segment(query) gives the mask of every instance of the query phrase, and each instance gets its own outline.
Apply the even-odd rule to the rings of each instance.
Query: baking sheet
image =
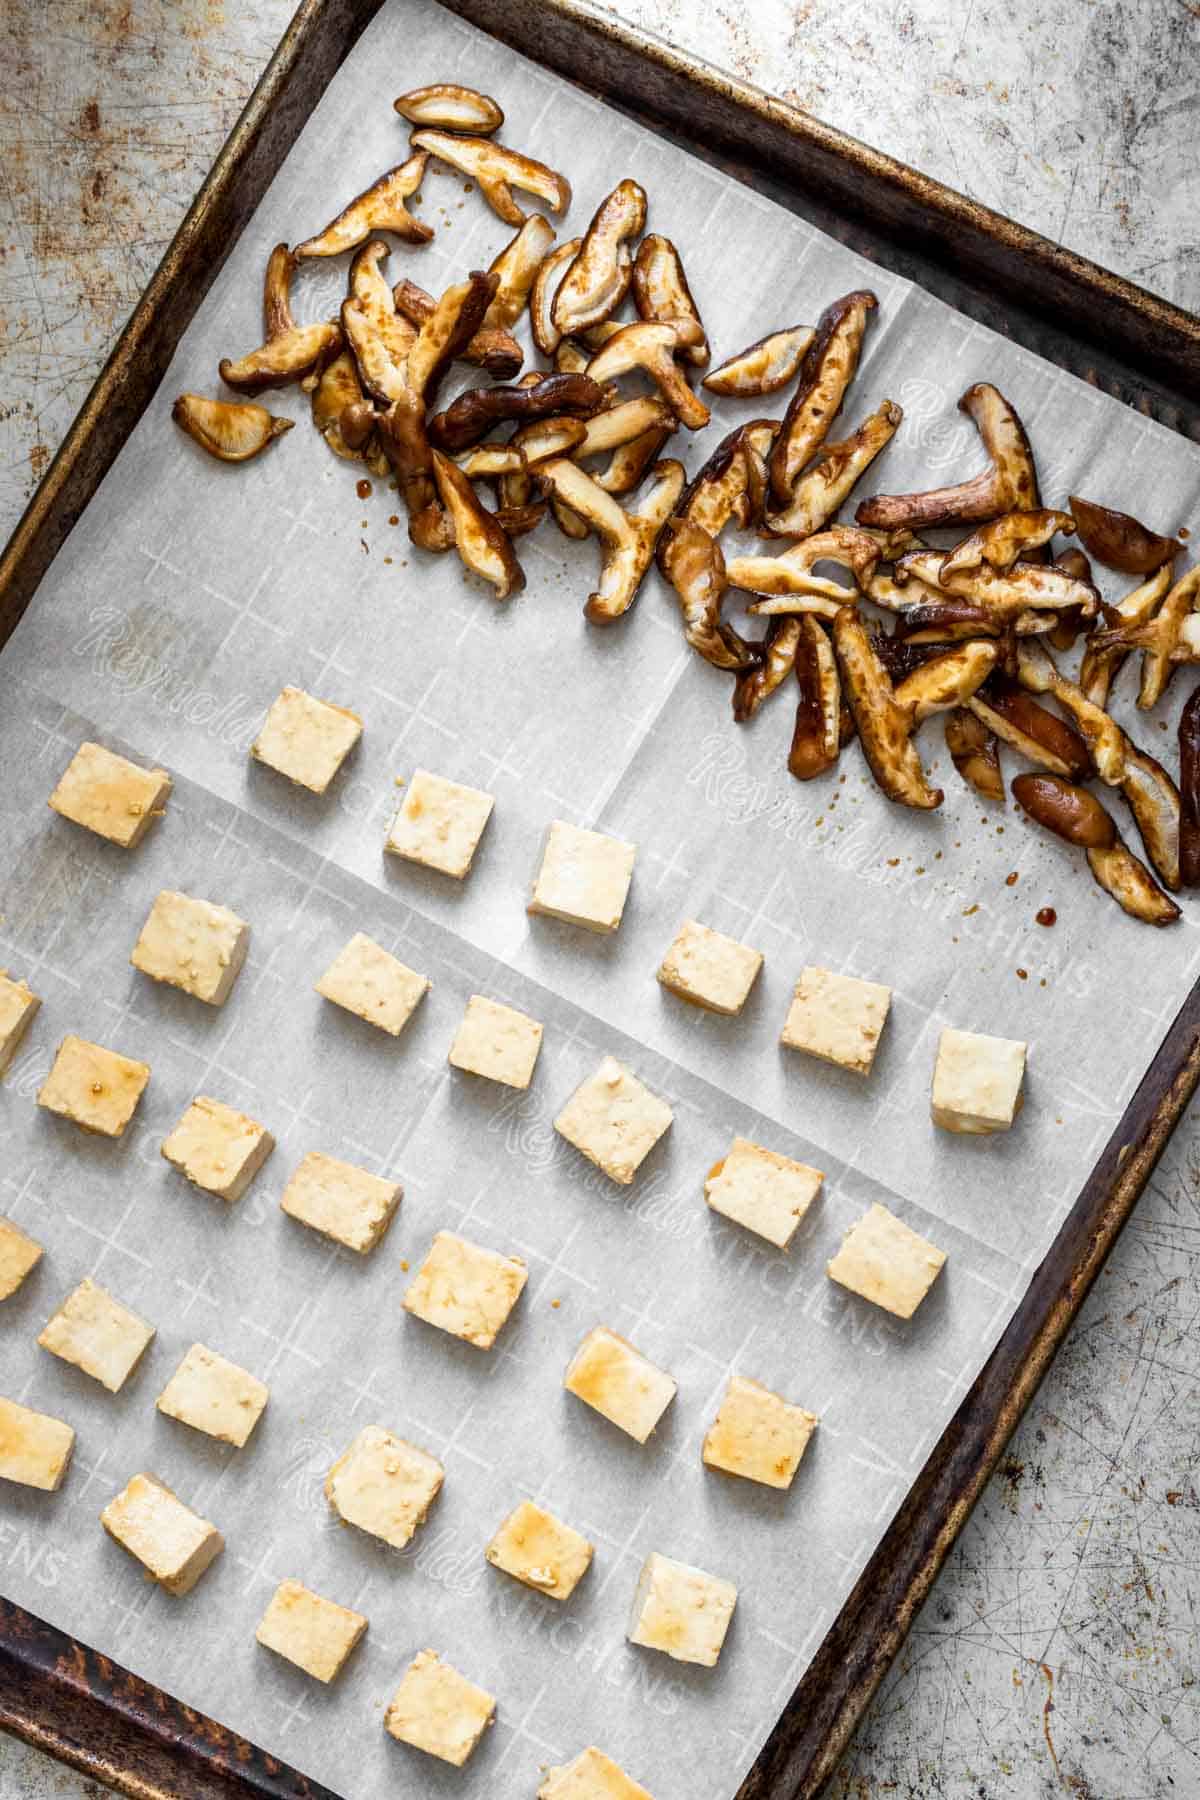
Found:
[[[597,1741],[662,1799],[728,1796],[738,1783],[912,1478],[1002,1329],[1198,969],[1195,915],[1163,934],[1125,920],[1068,851],[963,791],[930,725],[922,741],[947,797],[938,815],[901,814],[880,798],[852,749],[831,781],[798,786],[784,768],[793,707],[781,696],[745,731],[728,719],[728,682],[684,650],[671,597],[653,575],[633,615],[606,633],[581,619],[596,552],[543,531],[519,545],[530,587],[502,610],[456,564],[412,552],[382,483],[367,501],[308,427],[298,393],[268,396],[301,427],[249,469],[217,467],[179,438],[168,411],[181,388],[212,392],[217,358],[257,342],[260,271],[271,243],[304,236],[404,150],[391,97],[426,80],[457,78],[495,90],[508,110],[506,137],[569,173],[577,196],[564,237],[624,173],[647,186],[653,228],[677,238],[719,356],[867,281],[881,299],[849,417],[895,397],[907,419],[869,485],[920,486],[978,461],[973,432],[952,405],[971,380],[996,379],[1026,418],[1051,503],[1078,487],[1174,527],[1200,494],[1200,451],[968,322],[428,4],[387,5],[331,86],[183,340],[171,371],[0,660],[1,958],[45,996],[44,1010],[0,1095],[0,1207],[48,1247],[45,1264],[3,1312],[4,1392],[71,1419],[80,1433],[75,1470],[57,1498],[13,1491],[0,1500],[0,1581],[13,1597],[356,1799],[408,1778],[430,1794],[530,1795],[539,1767]],[[384,1423],[444,1458],[448,1481],[430,1521],[405,1554],[336,1527],[320,1491],[326,1468],[364,1422]],[[531,1283],[490,1358],[402,1314],[403,1270],[444,1226],[528,1258]],[[127,951],[162,885],[225,901],[253,923],[251,959],[228,1005],[217,1014],[130,971]],[[630,1190],[615,1190],[554,1136],[554,1111],[606,1050],[621,1056],[676,1107],[676,1125]],[[139,1467],[153,1468],[226,1533],[228,1551],[183,1602],[152,1589],[94,1523],[101,1505]],[[790,1495],[717,1479],[700,1468],[697,1445],[730,1371],[752,1374],[823,1416]],[[615,941],[524,915],[523,899],[552,816],[634,837],[641,847],[630,903]],[[1026,1109],[1014,1133],[991,1143],[953,1140],[929,1127],[926,1092],[938,1030],[947,1023],[1030,1040]],[[624,1642],[624,1621],[641,1559],[654,1548],[738,1581],[742,1596],[718,1670],[687,1669]],[[177,784],[166,819],[128,856],[45,812],[45,794],[83,735],[171,768]],[[894,1010],[869,1084],[777,1048],[794,974],[809,959],[892,984]],[[410,1655],[427,1642],[500,1697],[497,1729],[461,1775],[390,1743],[381,1713]],[[826,1189],[787,1258],[706,1211],[701,1178],[737,1132],[824,1168]],[[877,1197],[950,1252],[946,1272],[908,1327],[831,1287],[822,1270],[846,1226]],[[312,1147],[400,1177],[407,1197],[383,1247],[363,1265],[277,1213],[287,1175]],[[396,787],[418,765],[490,789],[498,801],[470,879],[461,887],[381,854]],[[582,1332],[605,1320],[676,1375],[681,1393],[652,1443],[641,1449],[560,1391],[561,1372]],[[245,757],[265,704],[289,680],[363,713],[364,742],[326,800],[295,791]],[[196,1091],[211,1091],[268,1123],[280,1146],[244,1202],[230,1210],[189,1188],[157,1155],[162,1137]],[[122,1144],[92,1142],[33,1105],[55,1044],[70,1029],[151,1061],[155,1075]],[[143,1366],[115,1398],[34,1346],[44,1317],[89,1272],[160,1328]],[[268,1380],[272,1405],[245,1451],[226,1451],[153,1412],[153,1397],[196,1338]],[[284,1574],[370,1614],[371,1632],[330,1693],[254,1646],[253,1626]],[[505,1511],[529,1493],[595,1538],[597,1565],[565,1609],[486,1568],[481,1549]],[[365,929],[433,979],[435,988],[398,1044],[319,1001],[311,984],[352,931]],[[763,948],[767,966],[740,1020],[693,1012],[658,988],[652,973],[682,917],[695,916]],[[470,1080],[443,1059],[472,991],[496,994],[547,1022],[545,1049],[527,1097]],[[424,206],[438,239],[391,262],[434,290],[492,257],[511,234],[458,178],[430,169]],[[344,261],[300,275],[300,316],[332,310],[345,284]],[[746,408],[723,402],[702,441],[671,444],[692,469]]]

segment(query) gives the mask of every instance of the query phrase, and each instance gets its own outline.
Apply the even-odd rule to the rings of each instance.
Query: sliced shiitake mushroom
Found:
[[[996,667],[999,651],[996,644],[985,640],[973,639],[931,657],[894,687],[894,704],[909,711],[916,726],[935,713],[957,709],[964,705],[984,683]]]
[[[1108,785],[1119,785],[1124,777],[1127,739],[1119,725],[1101,708],[1094,705],[1076,684],[1060,672],[1048,652],[1040,643],[1023,639],[1018,646],[1018,678],[1022,687],[1031,693],[1050,696],[1071,715],[1088,748],[1096,772]]]
[[[409,122],[420,127],[429,127],[467,135],[490,136],[504,124],[504,114],[498,103],[489,96],[469,87],[451,83],[437,83],[411,90],[394,101],[394,109]]]
[[[966,707],[960,707],[946,713],[943,729],[947,748],[956,769],[965,781],[984,799],[1003,801],[1005,794],[997,737],[978,716]]]
[[[915,721],[912,709],[897,702],[892,683],[865,626],[852,606],[839,609],[831,625],[843,689],[871,772],[884,795],[897,803],[921,810],[934,809],[942,804],[943,792],[928,785],[912,736]]]
[[[905,552],[894,563],[895,579],[902,587],[913,575],[936,590],[969,601],[991,617],[1008,622],[1026,610],[1078,608],[1083,617],[1093,617],[1099,609],[1099,595],[1093,586],[1051,565],[1019,561],[1000,571],[983,562],[976,568],[942,575],[942,553],[928,548]]]
[[[1081,541],[1090,554],[1107,567],[1129,574],[1148,575],[1178,555],[1179,545],[1175,540],[1149,530],[1131,515],[1072,495],[1070,503]]]
[[[856,590],[866,589],[880,560],[880,549],[873,539],[851,526],[834,525],[796,544],[778,556],[747,556],[730,559],[727,566],[731,586],[772,598],[755,604],[752,610],[760,614],[815,613],[831,618],[838,609],[854,599]],[[854,588],[812,574],[813,569],[824,562],[845,568],[852,576]]]
[[[847,293],[824,310],[801,365],[798,385],[786,411],[768,464],[772,505],[777,511],[788,505],[796,479],[825,439],[857,369],[869,314],[878,306],[876,296],[866,289]]]
[[[471,272],[467,281],[450,285],[437,300],[433,312],[422,322],[408,359],[408,385],[430,405],[452,361],[461,356],[476,335],[496,290],[497,278],[493,273],[475,270]]]
[[[710,532],[688,518],[675,515],[661,538],[658,556],[661,571],[677,595],[688,643],[714,667],[738,671],[754,667],[759,652],[721,618],[723,599],[728,586],[720,543]]]
[[[957,405],[975,424],[989,458],[989,466],[971,479],[955,486],[902,495],[876,495],[860,503],[855,514],[859,523],[866,525],[915,528],[969,524],[992,519],[1009,512],[1041,510],[1035,463],[1025,430],[1014,408],[991,383],[978,383],[967,390]]]
[[[768,511],[764,523],[765,535],[805,537],[820,530],[837,513],[864,472],[894,436],[904,416],[900,405],[886,399],[877,411],[867,417],[844,441],[822,443],[810,467],[795,480],[789,501],[781,511]]]
[[[1012,781],[1012,793],[1028,817],[1072,845],[1085,849],[1094,878],[1129,915],[1156,926],[1168,925],[1180,917],[1179,909],[1157,885],[1147,869],[1125,846],[1110,815],[1092,793],[1057,776],[1022,774]]]
[[[641,319],[656,321],[691,319],[700,329],[700,338],[682,350],[682,358],[696,367],[706,367],[710,359],[710,351],[700,315],[690,288],[678,250],[671,240],[653,232],[642,239],[633,267],[633,292],[636,309]]]
[[[544,357],[554,356],[561,346],[563,334],[553,320],[553,305],[558,281],[566,265],[572,261],[579,251],[583,241],[579,236],[558,245],[544,257],[535,274],[529,300],[531,329],[535,345]],[[578,373],[586,368],[587,359],[581,349],[574,347],[574,352],[579,358]]]
[[[313,423],[333,452],[345,460],[367,462],[375,473],[386,473],[389,466],[374,440],[376,416],[373,406],[365,399],[355,359],[347,348],[323,369],[311,398]]]
[[[353,200],[321,232],[297,245],[295,252],[297,260],[333,256],[356,247],[377,231],[385,230],[413,245],[427,244],[434,236],[432,228],[412,216],[405,203],[420,187],[427,163],[426,155],[416,154],[386,173]]]
[[[482,325],[458,353],[459,359],[472,365],[481,366],[496,380],[510,380],[519,373],[524,359],[524,353],[518,341],[510,332]],[[402,279],[392,288],[395,310],[416,326],[423,324],[433,313],[436,303],[434,297],[409,279]]]
[[[453,530],[454,542],[464,566],[491,584],[498,601],[506,600],[525,586],[525,577],[507,534],[481,502],[466,474],[447,457],[434,449],[432,453],[433,470],[440,498]]]
[[[943,581],[957,573],[976,570],[984,563],[997,570],[1006,570],[1029,552],[1048,544],[1056,534],[1069,535],[1075,530],[1072,515],[1050,509],[1009,512],[982,526],[946,553],[941,560],[940,573]],[[1059,559],[1058,566],[1063,566],[1063,559]]]
[[[514,188],[543,200],[555,214],[566,211],[571,201],[571,185],[562,175],[523,153],[481,137],[456,137],[441,130],[423,129],[412,134],[412,148],[425,151],[475,181],[493,211],[508,224],[518,227],[527,216],[513,197]]]
[[[1136,626],[1126,623],[1117,628],[1095,634],[1091,647],[1097,656],[1112,653],[1122,654],[1138,648],[1143,652],[1140,688],[1137,703],[1140,709],[1149,710],[1160,700],[1178,663],[1175,656],[1187,620],[1195,607],[1200,604],[1200,563],[1172,586],[1155,613],[1144,623]]]
[[[381,239],[371,239],[356,252],[349,270],[349,295],[343,303],[341,315],[342,330],[354,356],[364,387],[382,404],[388,404],[407,383],[407,361],[417,337],[417,328],[396,309],[392,289],[380,271],[378,263],[389,255],[388,246]]]
[[[779,390],[793,379],[816,335],[815,327],[794,326],[767,335],[734,355],[703,379],[702,386],[722,396],[759,397]]]
[[[499,253],[490,266],[498,278],[498,287],[484,320],[484,329],[509,330],[523,313],[540,266],[546,257],[555,238],[555,230],[541,214],[532,214],[522,225],[510,243]]]
[[[183,393],[175,401],[172,408],[172,418],[193,440],[217,460],[234,463],[248,461],[293,427],[294,420],[272,415],[263,407],[251,402],[231,402],[209,399],[194,393]]]
[[[789,772],[798,780],[810,780],[827,771],[838,759],[842,738],[842,708],[841,685],[836,657],[825,629],[814,617],[801,617],[796,621],[800,632],[794,666],[800,691],[788,761]]]
[[[994,676],[986,685],[967,702],[967,708],[990,733],[1047,772],[1077,781],[1091,772],[1091,759],[1085,741],[1065,720],[1041,706],[1007,677]]]
[[[626,510],[573,461],[554,459],[540,466],[540,475],[562,502],[579,515],[599,538],[604,550],[599,586],[589,597],[584,611],[591,623],[608,624],[623,614],[631,607],[654,553],[657,537],[683,491],[685,476],[683,465],[669,458],[657,464],[651,472],[658,479],[634,509]]]
[[[495,425],[508,420],[525,421],[563,412],[587,417],[604,406],[604,391],[587,375],[546,374],[528,386],[472,388],[457,396],[447,409],[429,421],[430,441],[442,450],[458,452],[481,440]]]
[[[633,261],[628,241],[639,236],[645,226],[646,192],[635,180],[625,178],[608,194],[595,212],[578,251],[557,289],[551,309],[552,324],[563,335],[575,334],[608,319],[624,299],[633,278]]]
[[[758,649],[758,659],[754,665],[739,674],[735,682],[732,703],[733,717],[737,723],[746,723],[755,716],[766,699],[776,692],[795,667],[797,652],[802,638],[800,618],[771,620],[766,635]]]
[[[587,372],[598,382],[608,381],[636,369],[644,371],[657,386],[664,400],[687,430],[699,430],[709,422],[709,409],[689,386],[675,358],[676,351],[701,342],[703,335],[702,328],[689,319],[669,322],[638,321],[620,328],[591,361]]]
[[[265,273],[263,302],[265,341],[259,348],[238,359],[222,359],[218,367],[222,381],[239,392],[252,393],[317,376],[321,368],[339,352],[342,342],[342,331],[337,320],[325,320],[301,327],[295,323],[290,306],[290,287],[297,260],[286,244],[280,243],[272,250]]]

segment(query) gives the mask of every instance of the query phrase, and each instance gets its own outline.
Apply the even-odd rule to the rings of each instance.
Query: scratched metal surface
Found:
[[[834,1800],[1042,1800],[1193,1800],[1200,1780],[1200,1108],[1185,1123],[959,1544],[833,1784]],[[1186,306],[1200,306],[1199,3],[1195,0],[1004,0],[623,0],[616,10],[907,160]],[[0,0],[0,537],[10,529],[288,19],[286,0]],[[99,1790],[0,1734],[0,1795],[80,1799]],[[0,1519],[0,1565],[25,1552]]]

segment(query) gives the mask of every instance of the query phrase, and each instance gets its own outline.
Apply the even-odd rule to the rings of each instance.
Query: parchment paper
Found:
[[[391,98],[424,81],[461,78],[501,97],[508,140],[569,173],[577,194],[565,237],[625,173],[647,186],[652,226],[679,241],[718,356],[866,281],[881,299],[848,421],[893,396],[907,417],[868,485],[915,487],[978,465],[973,433],[952,403],[974,379],[998,381],[1032,433],[1048,504],[1079,488],[1171,528],[1190,518],[1200,487],[1197,449],[965,320],[426,3],[385,7],[334,81],[186,335],[169,374],[0,661],[0,951],[46,1003],[0,1095],[0,1208],[48,1247],[45,1261],[0,1319],[4,1392],[73,1422],[80,1436],[74,1468],[58,1497],[8,1488],[0,1499],[0,1586],[23,1603],[357,1800],[408,1782],[429,1795],[532,1796],[541,1766],[598,1742],[661,1800],[717,1800],[732,1794],[917,1470],[996,1340],[1198,969],[1194,911],[1164,934],[1127,921],[1071,852],[962,788],[931,725],[921,741],[947,799],[936,815],[903,814],[881,799],[852,748],[830,780],[800,787],[784,768],[793,708],[786,691],[745,731],[728,717],[728,682],[685,650],[671,596],[653,574],[634,613],[606,633],[581,618],[597,551],[544,530],[520,543],[529,589],[503,610],[448,557],[413,553],[382,483],[367,501],[312,431],[298,392],[269,396],[299,427],[259,462],[233,471],[205,460],[169,422],[176,392],[214,390],[216,360],[257,343],[260,273],[270,245],[306,235],[405,151]],[[446,1489],[406,1554],[336,1526],[320,1492],[327,1467],[366,1422],[391,1427],[444,1459]],[[444,1226],[529,1260],[530,1286],[493,1354],[481,1355],[401,1312],[405,1272]],[[253,923],[251,956],[229,1003],[216,1013],[131,971],[127,953],[161,886],[222,900]],[[676,1109],[676,1125],[627,1192],[594,1173],[550,1129],[554,1112],[605,1051],[623,1058]],[[622,930],[608,942],[523,912],[546,826],[558,816],[636,839],[641,850]],[[101,1532],[96,1514],[133,1472],[148,1466],[223,1530],[228,1550],[185,1601],[158,1592]],[[740,1601],[718,1669],[691,1669],[625,1643],[624,1627],[640,1561],[656,1549],[737,1581]],[[704,1472],[698,1444],[730,1372],[752,1374],[823,1418],[790,1494]],[[777,1047],[791,986],[807,960],[890,983],[896,998],[873,1075],[866,1084]],[[124,854],[46,812],[45,795],[84,735],[173,770],[168,814],[136,853]],[[1027,1106],[1009,1136],[977,1143],[930,1127],[927,1084],[943,1024],[1028,1039]],[[500,1698],[496,1730],[461,1774],[390,1742],[381,1713],[411,1655],[427,1643]],[[826,1170],[825,1190],[787,1257],[707,1212],[702,1177],[738,1132]],[[834,1288],[822,1273],[844,1230],[876,1198],[949,1251],[946,1272],[907,1327]],[[363,1263],[279,1215],[277,1199],[302,1153],[316,1147],[404,1181],[407,1197],[379,1252]],[[382,855],[396,787],[418,765],[489,789],[497,804],[469,881],[459,885]],[[679,1398],[644,1449],[561,1392],[561,1374],[580,1336],[598,1321],[622,1331],[679,1379]],[[364,742],[325,800],[304,794],[246,758],[261,713],[286,681],[362,712]],[[230,1209],[191,1188],[159,1158],[161,1140],[197,1091],[241,1106],[274,1130],[280,1145],[244,1202]],[[154,1077],[122,1143],[93,1141],[36,1108],[34,1094],[67,1030],[150,1061]],[[159,1327],[143,1365],[115,1398],[34,1345],[44,1318],[87,1272]],[[231,1452],[155,1413],[152,1402],[189,1344],[199,1339],[270,1382],[272,1403],[246,1450]],[[254,1645],[254,1625],[284,1575],[369,1614],[372,1628],[343,1678],[328,1691]],[[596,1566],[565,1608],[489,1569],[481,1550],[507,1509],[531,1494],[596,1540]],[[311,984],[354,930],[367,931],[434,980],[433,992],[397,1043],[318,999]],[[700,1014],[659,989],[652,971],[687,915],[763,948],[767,966],[740,1019]],[[504,998],[546,1022],[540,1067],[525,1097],[449,1070],[444,1055],[470,992]],[[431,168],[424,191],[436,242],[391,260],[431,290],[490,260],[511,234],[457,178]],[[297,281],[300,317],[332,310],[345,285],[343,260]],[[723,402],[702,440],[671,443],[692,469],[747,407]],[[1158,750],[1160,721],[1136,718],[1139,741]]]

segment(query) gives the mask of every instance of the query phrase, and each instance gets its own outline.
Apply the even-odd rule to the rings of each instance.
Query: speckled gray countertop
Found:
[[[834,1800],[1038,1800],[1197,1800],[1200,1778],[1200,1110],[1192,1109],[951,1558],[832,1786]],[[624,0],[615,9],[1189,308],[1200,304],[1200,7],[1196,0],[956,0]],[[16,520],[292,12],[283,0],[3,0],[0,17],[0,537]],[[0,1734],[0,1795],[75,1800],[100,1790]]]

